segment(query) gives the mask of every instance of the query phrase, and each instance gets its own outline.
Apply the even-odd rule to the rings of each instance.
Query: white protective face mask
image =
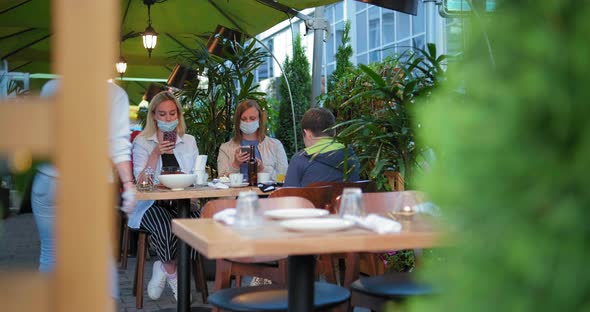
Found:
[[[241,121],[240,124],[240,130],[245,134],[252,134],[256,132],[258,130],[259,126],[259,120],[258,120],[251,122],[247,122]]]

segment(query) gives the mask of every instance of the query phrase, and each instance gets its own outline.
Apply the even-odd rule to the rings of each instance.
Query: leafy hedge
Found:
[[[590,272],[588,268],[590,232],[590,180],[588,176],[590,165],[590,123],[588,59],[590,55],[590,4],[582,1],[497,1],[497,10],[487,21],[480,17],[472,22],[474,38],[469,39],[464,61],[454,67],[449,67],[449,83],[446,89],[432,96],[437,100],[425,107],[421,114],[425,119],[424,136],[440,156],[431,176],[423,179],[421,184],[443,209],[455,228],[451,235],[454,248],[448,253],[444,264],[427,266],[423,277],[439,286],[441,294],[432,298],[413,301],[410,311],[590,311]]]

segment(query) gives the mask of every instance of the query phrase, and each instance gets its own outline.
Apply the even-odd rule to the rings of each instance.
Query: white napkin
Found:
[[[201,171],[205,171],[206,164],[207,160],[207,155],[198,155],[195,161],[193,172]]]
[[[218,212],[213,215],[213,218],[215,221],[224,223],[228,225],[232,225],[235,221],[236,208],[228,208]]]
[[[350,215],[346,215],[342,218],[354,221],[358,225],[369,230],[376,232],[380,234],[393,233],[400,232],[403,226],[398,222],[394,220],[383,217],[376,214],[370,214],[365,217],[358,217]]]
[[[219,182],[214,182],[216,183],[210,182],[208,184],[209,188],[210,187],[222,189],[228,189],[229,187],[229,186],[223,183]]]

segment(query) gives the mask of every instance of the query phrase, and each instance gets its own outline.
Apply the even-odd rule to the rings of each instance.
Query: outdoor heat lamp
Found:
[[[207,44],[207,49],[209,53],[221,57],[224,55],[224,51],[230,54],[235,54],[235,50],[233,49],[233,45],[228,45],[227,42],[230,41],[237,42],[241,42],[243,35],[242,33],[236,30],[231,29],[221,25],[218,25],[215,30],[215,31],[209,38]]]
[[[361,2],[362,2],[381,7],[397,11],[408,14],[417,15],[418,5],[418,0],[355,0]]]
[[[192,69],[179,64],[177,64],[171,73],[167,81],[167,85],[176,89],[184,89],[185,83],[188,81],[193,81],[197,76],[197,72]]]

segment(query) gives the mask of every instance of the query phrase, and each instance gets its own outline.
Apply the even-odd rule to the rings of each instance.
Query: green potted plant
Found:
[[[208,165],[211,169],[216,167],[219,146],[230,138],[233,130],[233,116],[235,105],[244,99],[253,98],[258,100],[263,108],[267,109],[264,93],[258,91],[258,84],[254,83],[254,70],[266,60],[268,54],[255,45],[255,41],[244,42],[228,41],[221,43],[230,47],[230,49],[223,49],[224,53],[222,57],[210,54],[197,36],[195,39],[196,47],[190,47],[180,44],[183,48],[175,53],[180,63],[197,71],[200,76],[187,83],[185,89],[178,92],[178,96],[185,109],[185,120],[187,124],[187,132],[196,137],[200,153],[208,155]]]
[[[361,65],[342,74],[334,83],[334,88],[323,97],[324,106],[333,110],[337,118],[337,123],[335,127],[338,131],[337,140],[354,147],[361,163],[361,175],[375,181],[380,189],[389,191],[393,188],[388,178],[394,172],[399,172],[405,184],[400,187],[405,188],[411,185],[413,170],[420,167],[430,150],[415,138],[415,129],[420,126],[414,116],[413,111],[417,98],[422,97],[428,98],[434,88],[438,86],[443,76],[442,62],[446,59],[445,55],[437,56],[434,44],[429,44],[425,50],[419,49],[412,50],[395,57],[389,57],[381,62],[368,65]]]

